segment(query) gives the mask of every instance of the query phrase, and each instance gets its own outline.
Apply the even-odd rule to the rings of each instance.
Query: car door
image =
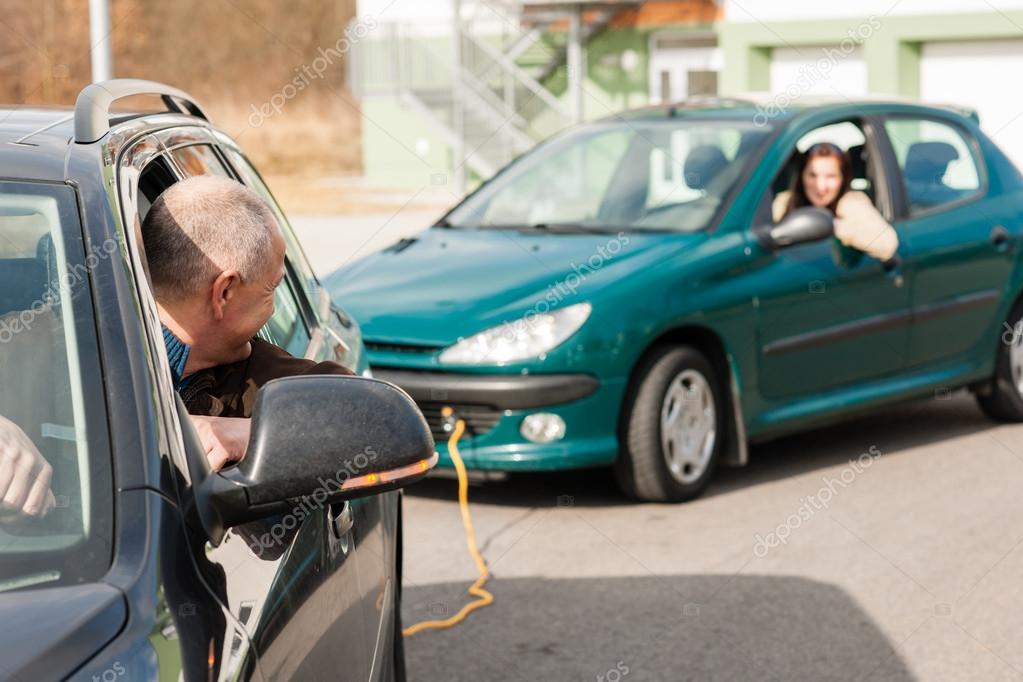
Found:
[[[226,603],[233,617],[243,626],[258,653],[260,669],[268,679],[369,679],[370,667],[356,562],[336,558],[332,511],[307,501],[286,515],[231,529],[218,547],[202,546],[196,562],[211,567],[209,573],[218,577],[206,582],[216,598]],[[162,148],[149,165],[166,167],[176,180],[198,173],[232,176],[204,129],[188,127],[166,130],[154,135]],[[302,311],[309,305],[297,295],[300,285],[289,262],[286,278],[275,294],[275,314],[260,333],[263,338],[280,345],[300,357],[308,355],[315,342]],[[190,427],[183,419],[182,429],[187,432]]]
[[[984,353],[992,353],[1001,320],[998,314],[1015,259],[1016,207],[987,197],[988,173],[979,145],[970,131],[954,121],[933,117],[900,115],[886,117],[884,128],[898,168],[899,231],[908,242],[907,276],[911,281],[914,321],[911,334],[908,366],[916,368],[958,362],[980,344]]]
[[[394,534],[390,531],[396,522],[399,492],[391,492],[350,501],[345,505],[333,505],[328,510],[333,541],[330,562],[332,567],[339,568],[346,562],[357,564],[358,594],[364,616],[365,637],[369,645],[373,675],[379,674],[386,653],[385,646],[392,621],[396,584],[400,577],[394,575]],[[357,372],[363,370],[358,331],[351,319],[333,306],[329,296],[312,272],[288,220],[259,174],[252,165],[226,138],[218,147],[235,170],[238,179],[253,188],[265,198],[275,212],[285,234],[294,296],[303,303],[299,312],[304,313],[313,338],[305,357],[318,361],[330,360],[338,362]],[[340,529],[348,526],[351,539],[342,541]]]
[[[761,262],[754,282],[758,314],[759,392],[770,401],[787,401],[866,382],[899,372],[904,366],[909,333],[910,295],[900,268],[887,268],[877,260],[840,244],[835,238],[780,248]],[[891,216],[888,182],[880,158],[877,124],[871,120],[849,121],[838,120],[797,128],[779,140],[778,144],[803,151],[813,141],[831,141],[863,155],[864,167],[853,186],[872,195],[882,214]],[[771,190],[765,196],[757,216],[758,224],[770,219]],[[792,157],[774,177],[792,172]]]

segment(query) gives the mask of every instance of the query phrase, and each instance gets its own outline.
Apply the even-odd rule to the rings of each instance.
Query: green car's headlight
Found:
[[[552,350],[569,338],[581,327],[590,314],[592,307],[589,303],[581,303],[544,313],[531,313],[520,319],[497,326],[460,340],[441,353],[439,360],[443,364],[500,365],[537,357]]]

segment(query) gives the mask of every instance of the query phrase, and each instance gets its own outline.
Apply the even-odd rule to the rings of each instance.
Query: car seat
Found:
[[[959,153],[951,144],[937,141],[927,141],[912,143],[907,151],[904,169],[904,175],[908,197],[912,208],[923,209],[952,201],[962,196],[962,192],[947,186],[944,181],[944,177],[951,162],[959,158]]]
[[[694,147],[687,156],[683,166],[683,178],[686,185],[692,189],[705,190],[713,181],[728,165],[728,159],[720,148],[712,144],[705,144]]]

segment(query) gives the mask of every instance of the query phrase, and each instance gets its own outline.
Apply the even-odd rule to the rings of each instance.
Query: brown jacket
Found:
[[[189,413],[194,415],[251,418],[256,395],[261,386],[275,378],[303,375],[320,375],[325,374],[350,375],[354,373],[336,362],[317,362],[293,357],[281,348],[258,338],[253,338],[251,342],[252,351],[249,357],[244,360],[199,371],[194,374],[180,392],[183,401]]]

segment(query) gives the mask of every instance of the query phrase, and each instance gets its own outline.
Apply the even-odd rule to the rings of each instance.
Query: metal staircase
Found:
[[[578,120],[580,112],[549,87],[548,82],[570,63],[565,5],[489,0],[484,3],[467,3],[458,21],[424,30],[422,23],[379,22],[372,36],[355,44],[349,59],[349,83],[356,97],[388,96],[396,99],[423,120],[454,150],[456,183],[465,181],[459,176],[465,169],[479,180],[487,179],[514,157],[532,147],[538,141]],[[579,34],[583,43],[597,35],[624,9],[636,2],[597,3],[595,8],[577,12],[585,18]]]

